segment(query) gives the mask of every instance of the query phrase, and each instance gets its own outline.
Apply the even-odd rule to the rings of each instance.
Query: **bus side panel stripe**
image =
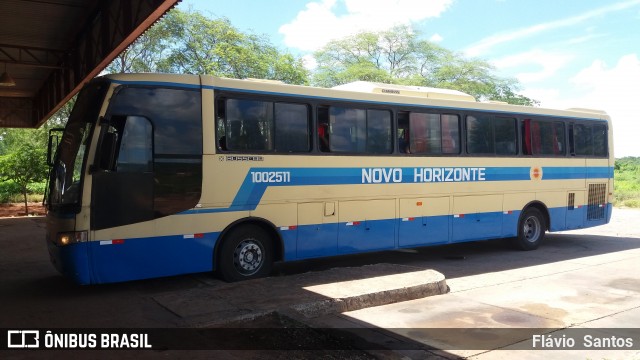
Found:
[[[586,167],[587,175],[586,177],[590,179],[599,178],[613,178],[614,176],[614,168],[612,167]]]
[[[192,214],[255,210],[267,188],[271,186],[303,186],[326,185],[368,185],[363,182],[362,174],[363,168],[250,168],[230,207],[213,209],[195,209],[184,211],[180,215]],[[613,167],[543,167],[542,180],[565,180],[587,178],[609,178],[613,176]],[[484,181],[477,178],[471,181],[475,182],[504,181],[531,181],[530,167],[483,167],[485,173]],[[291,181],[284,183],[253,183],[252,178],[252,172],[272,172],[274,171],[291,173]],[[402,170],[402,178],[400,183],[391,182],[387,184],[415,184],[415,171],[422,168],[397,168]],[[393,168],[382,168],[387,170]]]

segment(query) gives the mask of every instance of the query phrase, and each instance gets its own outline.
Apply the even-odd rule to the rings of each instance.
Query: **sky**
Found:
[[[494,64],[497,75],[519,79],[522,88],[519,93],[539,101],[541,107],[564,109],[575,107],[605,110],[612,117],[614,132],[614,152],[616,157],[640,156],[640,119],[634,106],[640,102],[640,0],[347,0],[182,0],[178,7],[183,10],[193,9],[214,17],[227,17],[240,31],[266,35],[275,46],[307,59],[308,66],[313,67],[312,53],[329,41],[364,31],[381,31],[400,24],[411,25],[426,39],[471,58],[479,58]]]

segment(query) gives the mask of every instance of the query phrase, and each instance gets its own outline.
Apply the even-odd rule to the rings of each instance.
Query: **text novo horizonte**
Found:
[[[482,167],[424,167],[422,168],[413,168],[410,179],[415,183],[432,182],[457,182],[486,181],[486,168]],[[403,182],[404,173],[402,168],[363,168],[361,175],[363,184],[370,183],[399,183]]]

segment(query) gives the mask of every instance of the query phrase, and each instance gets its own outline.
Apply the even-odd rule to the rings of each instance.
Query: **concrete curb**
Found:
[[[444,275],[434,270],[424,270],[409,266],[389,264],[376,264],[347,268],[336,268],[319,272],[312,272],[289,276],[260,279],[199,289],[195,289],[188,297],[192,301],[185,301],[183,292],[178,296],[171,294],[160,295],[153,298],[163,307],[184,319],[189,326],[204,327],[224,326],[228,324],[248,322],[274,312],[289,314],[301,320],[422,298],[435,295],[445,294],[449,291]]]
[[[403,287],[387,289],[377,289],[371,292],[351,296],[332,298],[292,305],[290,308],[295,311],[300,313],[306,317],[310,318],[332,314],[358,310],[365,308],[412,300],[447,293],[448,289],[444,275],[433,270],[426,270],[416,273],[391,275],[397,284],[403,284],[402,277],[412,276],[425,277],[426,282]],[[364,279],[358,281],[372,281],[369,279]]]

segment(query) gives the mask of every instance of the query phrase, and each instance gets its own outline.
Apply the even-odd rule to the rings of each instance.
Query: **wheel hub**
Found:
[[[246,275],[250,275],[258,271],[262,264],[264,255],[261,247],[252,240],[247,240],[240,243],[236,248],[234,255],[234,263],[240,272]]]
[[[524,236],[527,241],[534,242],[537,240],[540,234],[541,228],[540,224],[537,218],[532,216],[526,219],[523,226]]]

